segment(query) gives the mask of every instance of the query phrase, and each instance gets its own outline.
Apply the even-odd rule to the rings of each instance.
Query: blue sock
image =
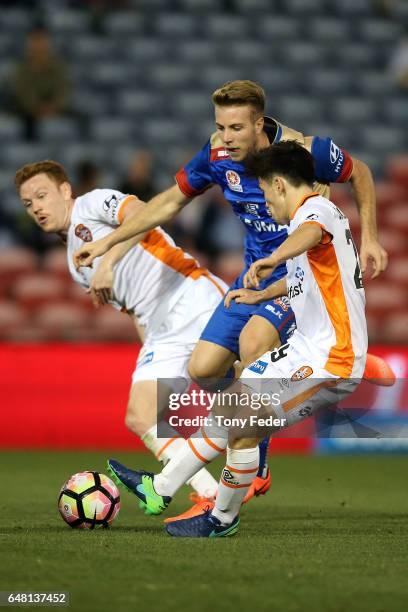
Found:
[[[269,445],[270,437],[267,437],[259,443],[259,449],[260,453],[259,458],[259,469],[257,475],[259,477],[265,477],[268,466],[267,458]]]

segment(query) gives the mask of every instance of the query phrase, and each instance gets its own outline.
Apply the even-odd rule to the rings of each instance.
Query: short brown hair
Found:
[[[21,186],[29,179],[39,174],[44,173],[48,175],[50,179],[54,181],[58,186],[65,182],[69,182],[69,181],[65,168],[59,163],[52,160],[43,160],[35,163],[27,164],[18,169],[15,175],[15,184],[17,191],[20,191]]]
[[[266,97],[263,88],[255,82],[248,80],[237,80],[233,81],[229,81],[213,92],[212,99],[214,104],[219,106],[246,105],[251,105],[255,110],[257,115],[264,115]]]

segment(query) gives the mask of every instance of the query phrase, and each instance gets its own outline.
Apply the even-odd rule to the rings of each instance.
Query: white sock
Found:
[[[184,444],[185,440],[166,422],[162,422],[159,424],[161,436],[162,437],[158,438],[158,426],[156,425],[152,426],[141,438],[146,447],[155,455],[158,460],[163,462],[164,465],[176,454]]]
[[[220,479],[215,505],[212,511],[213,516],[219,519],[223,525],[229,525],[238,514],[243,500],[259,469],[259,446],[254,448],[237,450],[227,448],[227,460]]]
[[[166,422],[161,422],[159,426],[161,434],[169,437],[157,438],[157,426],[155,425],[148,430],[142,437],[145,446],[155,454],[156,458],[162,462],[164,466],[184,448],[188,449],[188,442],[183,438]],[[200,497],[214,497],[217,491],[218,483],[206,469],[202,468],[190,479],[185,483],[192,487]]]
[[[221,437],[209,437],[203,427],[199,432],[186,441],[186,443],[162,470],[162,472],[154,477],[154,488],[159,495],[173,496],[178,489],[190,479],[193,486],[193,476],[197,476],[198,472],[202,470],[204,465],[208,464],[224,450],[227,444],[226,428],[211,428],[211,433],[218,433]],[[212,484],[206,477],[206,482],[202,481],[207,490],[206,497],[214,496],[217,490],[217,482],[207,473],[213,481]]]

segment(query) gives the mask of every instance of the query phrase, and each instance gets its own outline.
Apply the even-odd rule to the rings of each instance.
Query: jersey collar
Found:
[[[311,193],[304,195],[298,203],[295,208],[291,216],[290,217],[290,221],[292,221],[296,213],[301,206],[309,199],[320,195],[318,192],[311,192]]]

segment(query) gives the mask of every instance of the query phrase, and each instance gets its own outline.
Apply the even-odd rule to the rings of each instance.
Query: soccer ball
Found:
[[[117,487],[106,475],[97,472],[88,471],[75,474],[65,483],[61,489],[58,500],[58,509],[64,521],[73,528],[92,529],[99,527],[109,527],[119,512],[120,506],[120,496]]]

